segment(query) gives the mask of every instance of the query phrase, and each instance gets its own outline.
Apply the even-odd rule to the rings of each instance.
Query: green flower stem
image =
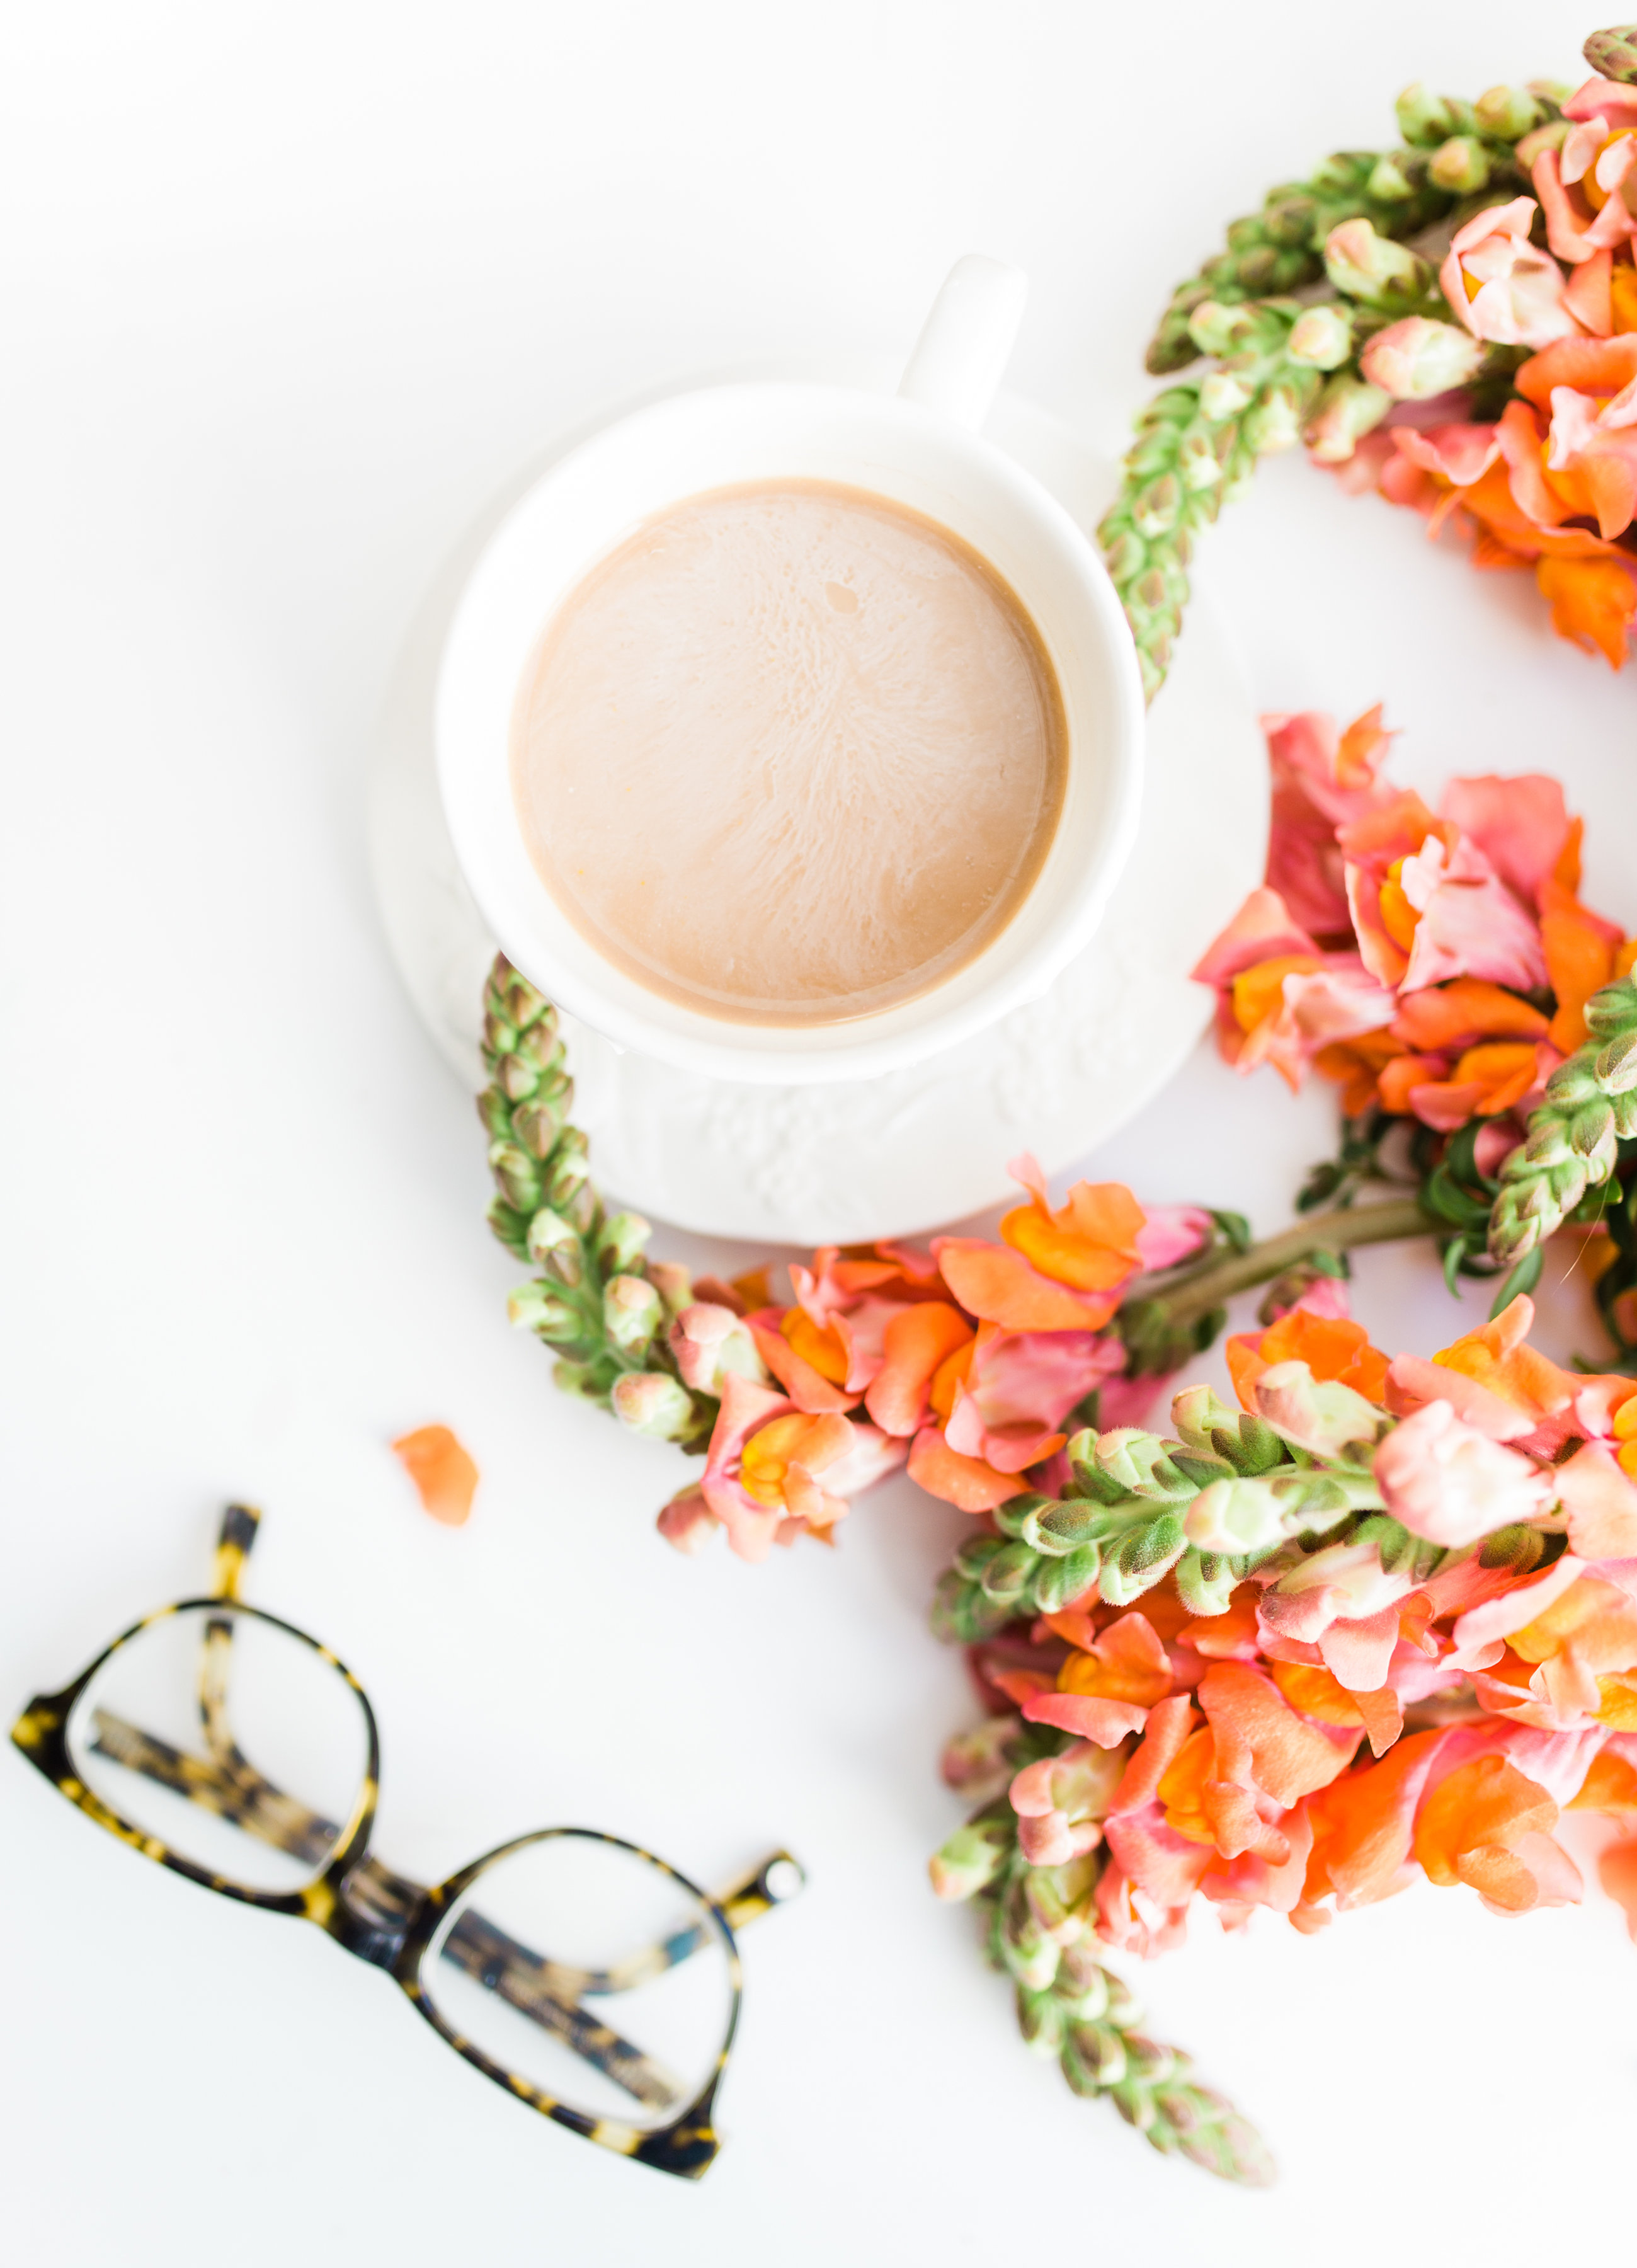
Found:
[[[1151,1293],[1121,1311],[1122,1333],[1134,1347],[1159,1336],[1176,1336],[1215,1313],[1237,1293],[1276,1278],[1316,1254],[1336,1254],[1356,1247],[1442,1233],[1445,1228],[1413,1197],[1376,1204],[1345,1206],[1303,1221],[1281,1233],[1210,1264],[1200,1272],[1178,1276],[1170,1286]],[[1135,1329],[1126,1329],[1127,1316]]]

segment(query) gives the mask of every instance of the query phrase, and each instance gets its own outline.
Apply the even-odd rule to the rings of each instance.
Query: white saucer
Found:
[[[623,1051],[565,1016],[576,1120],[591,1138],[594,1170],[602,1187],[645,1214],[701,1233],[804,1245],[919,1233],[985,1209],[1007,1195],[1006,1160],[1026,1146],[1053,1172],[1084,1154],[1129,1120],[1173,1073],[1206,1027],[1212,1002],[1186,973],[1263,874],[1267,832],[1267,759],[1247,687],[1206,601],[1195,595],[1171,676],[1149,714],[1144,811],[1137,843],[1097,938],[1042,998],[973,1040],[905,1071],[865,1081],[808,1087],[750,1086],[685,1073]],[[433,689],[446,625],[472,561],[514,495],[589,426],[563,439],[498,499],[438,577],[407,643],[387,699],[370,789],[369,838],[376,891],[389,944],[415,1007],[452,1068],[475,1090],[484,1082],[478,1047],[483,976],[496,948],[458,869],[444,825],[433,769]],[[1113,490],[1115,469],[1069,427],[1020,399],[1002,394],[984,429],[1090,528]],[[896,372],[848,365],[842,382],[892,385]]]

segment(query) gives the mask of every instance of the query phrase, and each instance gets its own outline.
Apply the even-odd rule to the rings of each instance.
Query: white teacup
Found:
[[[1024,282],[1018,271],[973,254],[957,264],[936,303],[896,397],[790,382],[720,386],[672,396],[606,427],[556,463],[516,504],[482,551],[461,596],[443,654],[435,721],[440,787],[456,855],[479,906],[512,963],[552,999],[618,1044],[680,1068],[738,1080],[784,1085],[855,1079],[904,1066],[968,1038],[1046,988],[1094,932],[1136,833],[1144,707],[1135,656],[1119,604],[1092,545],[1058,502],[977,431],[1001,377],[1021,314]],[[719,1020],[655,992],[603,957],[553,898],[529,857],[513,799],[510,756],[513,713],[526,667],[549,615],[595,564],[646,519],[686,497],[734,484],[810,479],[873,492],[943,524],[988,562],[1028,609],[1058,679],[1068,732],[1067,788],[1056,831],[1032,887],[1006,927],[976,956],[928,991],[874,1014],[787,1027]]]

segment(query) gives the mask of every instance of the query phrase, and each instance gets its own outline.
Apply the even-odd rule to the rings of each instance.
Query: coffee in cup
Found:
[[[719,1019],[781,1026],[837,1021],[892,1008],[940,983],[990,945],[1027,896],[1052,842],[1062,805],[1068,755],[1062,699],[1040,636],[1020,600],[991,564],[947,527],[882,495],[819,480],[750,482],[688,497],[650,517],[587,574],[555,610],[523,676],[511,732],[512,791],[531,860],[558,904],[598,952],[664,997]]]

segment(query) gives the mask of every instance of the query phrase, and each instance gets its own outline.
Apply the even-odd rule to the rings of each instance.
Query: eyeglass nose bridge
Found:
[[[307,1896],[308,1917],[350,1954],[395,1976],[401,1976],[409,1943],[433,1896],[426,1889],[393,1872],[368,1852],[332,1865]]]

